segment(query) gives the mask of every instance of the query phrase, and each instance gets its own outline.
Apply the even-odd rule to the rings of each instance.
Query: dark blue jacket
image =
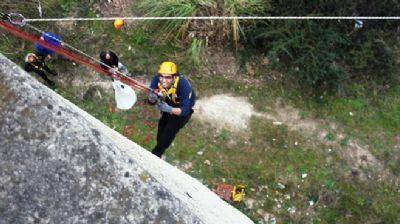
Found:
[[[61,40],[61,37],[58,35],[52,33],[46,32],[47,33],[43,33],[42,36],[45,39],[43,40],[55,46],[61,46],[61,44],[58,40]],[[51,50],[47,48],[46,48],[38,43],[35,44],[35,49],[37,52],[38,53],[44,57],[46,57],[49,55],[55,54],[53,53],[55,52]],[[52,38],[56,38],[54,39]]]
[[[179,81],[177,87],[176,92],[178,104],[176,104],[166,97],[165,102],[174,107],[178,107],[182,110],[180,116],[186,116],[192,113],[192,109],[195,104],[196,96],[195,92],[188,81],[182,76],[180,74],[179,79]],[[155,75],[152,80],[150,86],[150,88],[154,89],[158,89],[159,79],[158,75]]]

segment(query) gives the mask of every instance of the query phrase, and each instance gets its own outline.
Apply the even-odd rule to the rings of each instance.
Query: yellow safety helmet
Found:
[[[171,76],[176,74],[177,72],[177,67],[175,63],[168,61],[166,61],[161,64],[159,68],[158,73],[159,74],[171,75]]]

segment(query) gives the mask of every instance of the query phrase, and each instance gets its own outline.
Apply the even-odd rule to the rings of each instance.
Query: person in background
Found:
[[[40,38],[40,39],[45,41],[53,45],[58,47],[62,46],[62,40],[60,36],[53,33],[47,32],[43,32]],[[45,47],[38,43],[35,44],[36,55],[43,57],[45,59],[53,59],[55,55],[55,52],[52,50]]]
[[[166,149],[170,146],[179,130],[184,127],[191,117],[196,98],[195,92],[188,81],[183,76],[179,74],[175,63],[168,61],[161,63],[158,72],[158,74],[154,76],[149,87],[153,90],[148,94],[148,103],[154,105],[158,103],[158,107],[161,113],[161,117],[158,123],[157,143],[152,152],[155,155],[161,158]],[[160,100],[160,95],[163,100]]]
[[[114,52],[110,51],[102,51],[100,54],[100,62],[101,60],[102,64],[100,64],[103,69],[108,70],[112,73],[116,73],[116,71],[120,72],[121,73],[125,76],[127,76],[131,77],[132,76],[129,72],[126,66],[120,62],[119,61],[118,57]]]
[[[35,53],[28,53],[25,58],[24,61],[24,69],[28,72],[34,72],[44,79],[45,82],[50,86],[54,86],[54,82],[49,79],[45,73],[49,73],[55,76],[57,75],[57,73],[48,68],[48,67],[45,63],[45,62],[44,58],[40,55],[36,55]]]

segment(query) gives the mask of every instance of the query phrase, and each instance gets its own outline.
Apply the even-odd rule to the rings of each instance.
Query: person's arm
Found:
[[[178,96],[180,101],[180,107],[178,108],[173,108],[172,113],[178,116],[188,116],[191,110],[191,103],[190,99],[192,91],[192,89],[189,83],[186,79],[182,79],[179,84],[177,91]]]
[[[129,72],[126,66],[120,62],[118,64],[118,71],[122,73],[123,75],[128,76],[129,74]]]
[[[151,89],[148,95],[148,100],[147,100],[150,105],[155,105],[157,102],[158,97],[154,91],[152,90],[158,89],[158,85],[159,79],[157,75],[155,75],[152,80],[150,84],[150,89]]]

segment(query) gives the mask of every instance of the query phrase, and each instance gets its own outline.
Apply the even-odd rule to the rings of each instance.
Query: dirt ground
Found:
[[[256,112],[251,104],[243,97],[240,98],[222,94],[213,96],[208,98],[200,99],[196,102],[194,118],[214,126],[217,130],[226,129],[234,132],[249,131],[249,123],[252,116],[259,116],[271,121],[274,126],[286,125],[289,130],[302,132],[305,137],[310,137],[327,145],[327,148],[335,148],[339,151],[342,158],[349,164],[350,168],[349,177],[365,180],[375,177],[379,180],[393,178],[388,169],[368,150],[368,146],[364,146],[355,139],[350,139],[346,146],[341,146],[340,141],[346,136],[335,123],[327,125],[321,120],[309,118],[301,118],[299,110],[283,103],[277,102],[273,105],[268,105],[271,110],[269,113],[262,113]],[[333,131],[335,134],[335,140],[329,141],[326,138],[327,134]]]
[[[209,123],[218,129],[225,128],[234,131],[240,131],[248,128],[250,119],[253,115],[255,116],[260,115],[254,111],[253,106],[247,102],[245,98],[237,98],[227,95],[216,95],[209,98],[201,99],[197,101],[195,107],[196,113],[194,113],[194,117],[198,119]]]

